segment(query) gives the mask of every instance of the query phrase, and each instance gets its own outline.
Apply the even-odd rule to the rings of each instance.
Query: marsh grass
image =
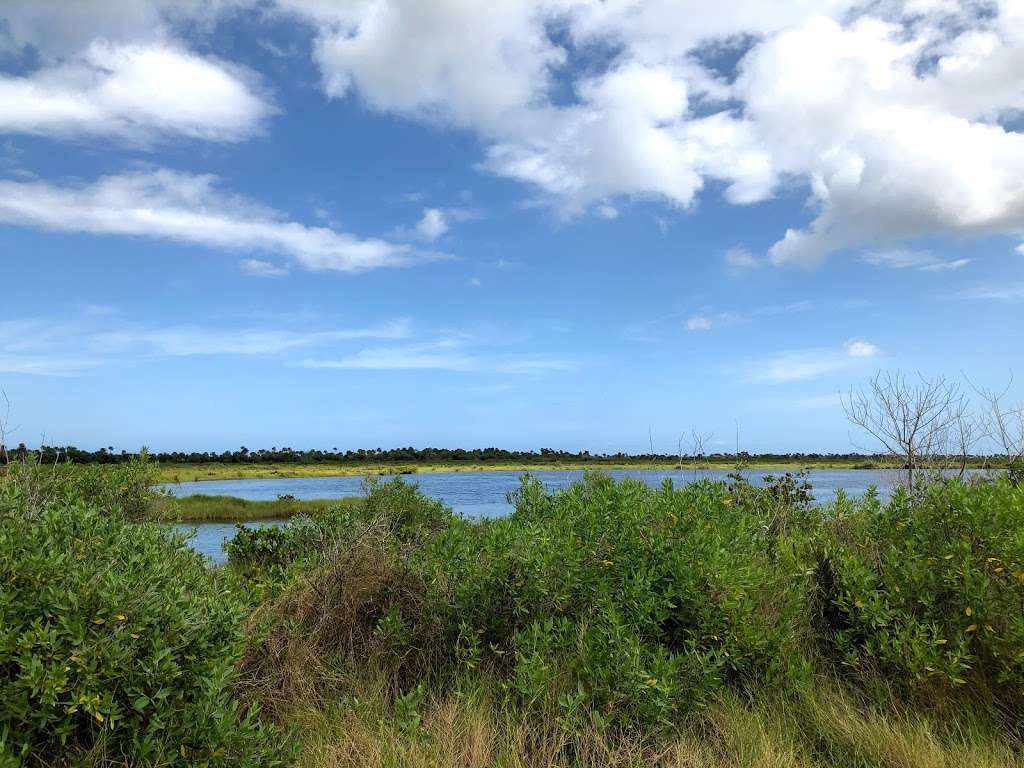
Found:
[[[821,680],[799,698],[765,695],[749,698],[726,690],[677,732],[667,736],[653,736],[640,729],[613,731],[590,728],[573,732],[557,726],[555,714],[526,716],[505,706],[497,683],[484,677],[465,678],[425,694],[414,712],[396,701],[387,678],[362,676],[344,680],[347,695],[332,702],[297,708],[290,716],[300,738],[298,765],[304,768],[439,768],[639,768],[649,766],[668,768],[985,768],[1021,768],[1024,764],[1013,745],[974,723],[969,713],[939,720],[933,715],[911,714],[895,702],[867,706],[833,678]]]
[[[152,499],[148,518],[155,521],[191,522],[242,521],[269,519],[285,519],[301,515],[311,516],[332,508],[356,505],[362,502],[360,497],[333,499],[302,500],[291,498],[280,498],[276,500],[258,501],[242,499],[236,497],[198,494],[193,496],[178,497],[159,495]]]
[[[332,462],[309,463],[281,462],[228,463],[222,462],[157,464],[156,469],[159,482],[172,483],[224,480],[351,476],[383,476],[449,472],[458,473],[490,472],[585,471],[653,469],[657,470],[692,469],[688,464],[680,465],[677,459],[639,462],[605,461],[596,459],[588,462],[565,461],[526,463],[496,462],[421,463],[413,464],[359,464]],[[882,460],[834,460],[810,459],[800,462],[755,460],[743,461],[744,470],[855,469],[897,469],[899,464]],[[734,456],[720,459],[709,459],[704,462],[705,467],[714,470],[730,470],[738,468]]]

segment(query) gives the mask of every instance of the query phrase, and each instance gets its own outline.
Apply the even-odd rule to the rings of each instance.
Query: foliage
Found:
[[[832,508],[832,521],[823,540],[817,571],[823,601],[822,630],[843,663],[854,667],[875,666],[896,679],[950,689],[972,683],[1004,688],[1010,700],[1018,701],[1024,689],[1024,499],[1024,490],[1003,478],[969,484],[958,482],[939,483],[910,493],[899,491],[890,503],[883,505],[874,494],[855,502],[841,497]]]
[[[409,447],[344,450],[297,449],[288,447],[252,450],[244,446],[232,451],[158,452],[150,457],[165,466],[219,463],[224,465],[277,464],[375,466],[392,465],[391,472],[415,471],[415,465],[517,464],[527,466],[565,463],[576,464],[619,464],[648,465],[654,463],[674,465],[679,462],[679,454],[628,454],[621,452],[599,454],[584,450],[576,452],[547,448],[529,451],[501,449],[493,447],[468,449],[427,447],[421,448]],[[71,446],[43,446],[36,451],[21,445],[10,450],[13,457],[35,456],[45,463],[53,463],[67,459],[77,464],[95,463],[114,464],[131,461],[136,455],[126,451],[114,452],[113,447],[90,451]],[[819,462],[839,462],[864,461],[863,453],[767,453],[755,455],[742,451],[737,453],[713,453],[700,456],[701,460],[734,465],[754,462],[803,464]]]
[[[285,647],[305,658],[318,657],[325,648],[347,649],[349,662],[368,657],[392,669],[403,690],[425,678],[481,668],[498,675],[509,700],[527,708],[555,706],[565,727],[634,722],[656,727],[672,725],[726,684],[794,680],[806,670],[794,647],[801,613],[800,573],[785,553],[777,550],[760,509],[736,503],[724,484],[705,482],[675,490],[669,483],[660,489],[598,475],[552,496],[534,481],[526,481],[516,496],[516,512],[507,519],[476,523],[461,520],[398,480],[374,488],[359,515],[337,522],[331,548],[321,567],[295,585],[271,614],[267,645],[254,651],[249,671],[259,678],[271,658],[280,668]],[[275,692],[289,686],[276,680]]]
[[[90,465],[77,465],[66,462],[42,463],[32,456],[0,466],[0,513],[20,513],[35,514],[58,502],[72,504],[83,502],[101,511],[131,520],[141,520],[147,515],[154,494],[151,489],[154,468],[144,449],[136,458],[114,466]]]
[[[183,540],[152,524],[131,524],[110,512],[61,498],[35,514],[9,510],[0,517],[0,671],[0,754],[29,764],[126,763],[134,765],[273,765],[280,761],[275,736],[256,721],[256,709],[243,714],[230,695],[235,661],[240,655],[242,606]]]

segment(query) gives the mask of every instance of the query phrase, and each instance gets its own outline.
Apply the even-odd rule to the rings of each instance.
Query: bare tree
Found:
[[[9,427],[11,405],[5,390],[0,389],[0,395],[4,402],[4,411],[2,417],[0,417],[0,454],[2,454],[4,464],[10,464],[10,459],[7,447],[7,437],[13,430]]]
[[[703,433],[694,428],[691,429],[688,444],[690,457],[695,478],[696,478],[698,467],[698,462],[702,462],[705,458],[705,446],[713,439],[713,432]],[[677,445],[678,449],[679,463],[680,470],[683,465],[683,442],[687,437],[685,433],[680,435]]]
[[[1024,403],[1005,404],[1004,401],[1013,385],[1012,373],[1006,386],[1001,390],[977,386],[968,380],[972,388],[983,403],[980,417],[982,434],[991,441],[1004,457],[1011,478],[1016,484],[1022,481],[1024,473]]]
[[[968,416],[968,402],[958,384],[941,376],[930,379],[920,375],[910,381],[901,373],[879,372],[861,388],[852,388],[842,402],[848,420],[879,442],[887,453],[903,462],[907,486],[912,487],[916,474],[930,469],[947,468],[952,454],[956,455],[965,470],[970,449],[977,439],[976,431]]]

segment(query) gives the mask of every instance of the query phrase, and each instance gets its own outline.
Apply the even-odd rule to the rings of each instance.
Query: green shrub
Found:
[[[274,737],[255,720],[256,712],[241,713],[231,696],[235,660],[240,656],[242,607],[212,570],[179,538],[152,524],[132,524],[115,515],[78,503],[57,502],[34,514],[9,512],[0,517],[0,712],[0,754],[30,764],[73,764],[81,762],[141,765],[273,765],[280,761]]]
[[[802,615],[802,581],[795,563],[771,541],[763,509],[736,503],[723,483],[700,482],[677,490],[669,483],[656,490],[632,479],[617,483],[605,476],[593,475],[566,490],[549,495],[535,482],[525,482],[516,498],[516,511],[509,519],[490,523],[475,537],[456,527],[438,539],[432,550],[431,581],[447,585],[466,660],[481,659],[508,675],[508,687],[522,702],[556,703],[567,723],[583,711],[603,722],[633,721],[649,725],[669,724],[703,704],[724,684],[786,682],[804,671],[796,640]]]
[[[42,464],[32,457],[0,466],[0,514],[38,514],[51,504],[84,502],[96,509],[131,520],[141,520],[147,515],[153,495],[154,469],[144,450],[138,458],[124,463],[105,465],[77,465],[67,462]]]
[[[651,489],[639,482],[594,475],[566,490],[549,495],[537,482],[526,481],[515,495],[516,510],[509,518],[472,523],[461,519],[398,480],[373,487],[362,510],[324,528],[332,533],[318,565],[288,589],[271,610],[265,643],[251,652],[247,672],[268,679],[275,699],[306,682],[281,678],[281,670],[304,670],[333,653],[354,667],[368,663],[388,670],[401,696],[427,678],[437,681],[475,669],[496,677],[511,702],[528,710],[556,710],[564,727],[594,723],[668,726],[707,702],[721,686],[792,682],[807,670],[797,644],[803,617],[804,574],[769,523],[779,500],[769,494],[748,494],[738,503],[725,484],[705,482],[682,488]]]
[[[1024,490],[1003,479],[973,483],[951,482],[933,485],[912,496],[900,491],[889,504],[882,504],[874,494],[855,502],[840,498],[832,509],[832,520],[817,569],[822,600],[819,623],[827,639],[846,665],[879,667],[890,677],[910,683],[926,682],[954,689],[974,680],[1005,689],[1018,701],[1024,686]]]

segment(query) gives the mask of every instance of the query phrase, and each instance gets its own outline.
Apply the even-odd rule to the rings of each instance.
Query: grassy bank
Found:
[[[156,521],[190,522],[237,521],[268,519],[286,519],[300,515],[313,516],[333,507],[342,507],[360,503],[360,498],[302,500],[291,498],[279,498],[275,500],[257,501],[228,496],[198,495],[184,497],[158,496],[152,499],[148,519]]]
[[[157,465],[156,476],[159,482],[172,483],[208,480],[255,479],[345,476],[405,475],[436,472],[477,472],[492,471],[523,472],[557,470],[588,471],[619,470],[649,470],[691,472],[696,467],[685,463],[681,466],[676,462],[594,462],[507,463],[468,463],[389,465],[334,463],[230,463],[174,464]],[[888,469],[896,466],[878,461],[862,461],[825,461],[787,462],[756,461],[742,464],[742,470],[762,471],[793,471],[801,469]],[[704,462],[696,468],[734,471],[738,467],[734,461]]]
[[[553,493],[527,480],[515,495],[513,515],[491,521],[466,521],[400,480],[378,483],[360,500],[310,503],[285,526],[241,531],[228,545],[229,565],[211,569],[166,527],[132,520],[151,502],[145,463],[101,473],[28,466],[0,476],[0,755],[0,765],[245,765],[564,768],[733,768],[942,768],[1024,766],[1024,491],[1004,478],[924,484],[885,503],[873,496],[815,507],[801,478],[783,477],[760,489],[741,481],[649,486],[593,475]],[[254,503],[208,497],[185,503],[234,514]]]
[[[434,768],[453,766],[464,768],[639,768],[985,768],[1023,768],[1018,743],[997,735],[969,709],[951,713],[949,722],[911,710],[891,695],[881,694],[877,703],[866,702],[834,679],[823,678],[798,696],[722,694],[671,736],[654,737],[641,731],[615,734],[595,729],[573,732],[557,726],[557,712],[546,722],[524,717],[503,707],[500,687],[467,679],[444,689],[429,691],[418,704],[413,720],[397,718],[393,695],[386,681],[347,681],[351,696],[336,703],[322,704],[296,712],[292,719],[300,740],[297,764],[303,768]]]

